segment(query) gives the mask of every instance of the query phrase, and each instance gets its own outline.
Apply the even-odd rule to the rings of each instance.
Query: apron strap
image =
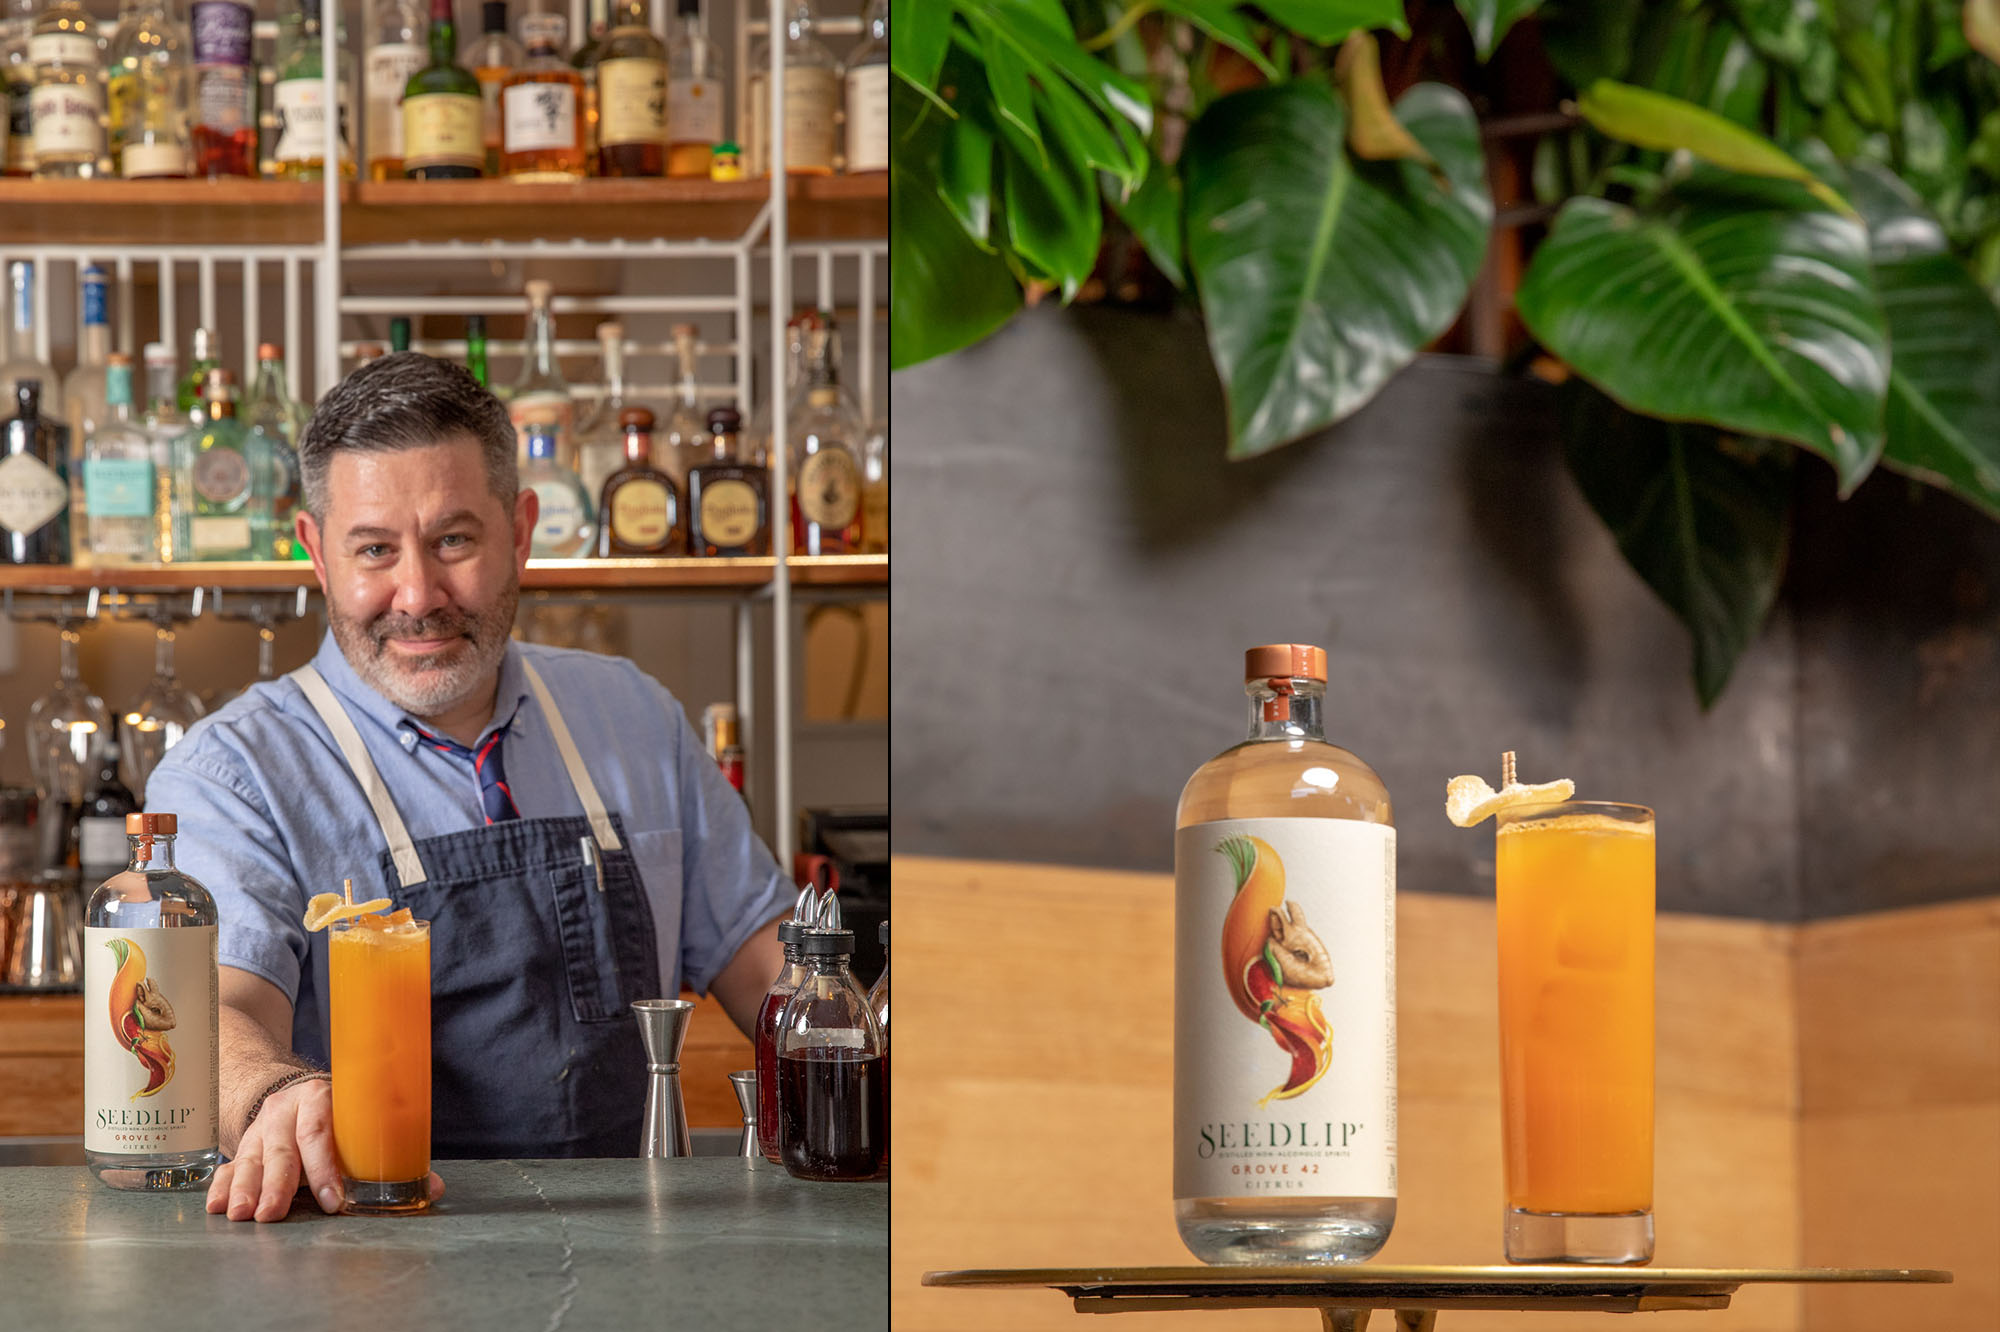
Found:
[[[394,804],[351,718],[317,669],[309,663],[289,673],[332,734],[371,807],[389,848],[402,887],[424,882],[427,876],[406,826]]]
[[[562,760],[599,844],[606,851],[621,850],[621,842],[562,716],[539,674],[524,658],[522,664],[526,677],[537,700],[547,718]]]

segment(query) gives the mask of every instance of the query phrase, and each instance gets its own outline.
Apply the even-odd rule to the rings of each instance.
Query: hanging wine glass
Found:
[[[217,600],[215,612],[219,618],[253,623],[258,635],[257,675],[253,681],[230,690],[218,697],[210,710],[217,712],[248,692],[252,685],[275,680],[276,625],[284,619],[303,619],[308,607],[309,589],[302,587],[281,597],[255,596],[240,605],[233,602],[233,594],[225,594]]]
[[[205,713],[199,698],[179,681],[174,670],[175,633],[171,614],[161,614],[156,621],[155,673],[135,707],[121,719],[121,752],[127,764],[126,780],[135,797],[143,803],[146,780],[167,751],[185,737],[188,730]]]
[[[77,655],[80,638],[77,619],[61,612],[56,619],[60,637],[59,678],[51,689],[31,706],[29,763],[39,795],[74,804],[82,802],[86,783],[96,774],[95,761],[99,746],[111,736],[111,718],[102,699],[95,695],[81,678]]]

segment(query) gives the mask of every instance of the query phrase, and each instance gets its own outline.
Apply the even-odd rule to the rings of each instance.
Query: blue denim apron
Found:
[[[581,817],[518,819],[413,842],[345,708],[311,664],[290,673],[329,729],[369,801],[388,847],[379,855],[384,894],[432,926],[433,1158],[578,1157],[632,1156],[639,1153],[647,1061],[630,1001],[655,995],[660,972],[652,913],[621,820],[606,811],[556,705],[533,666],[523,663],[528,682],[544,713],[585,815]]]

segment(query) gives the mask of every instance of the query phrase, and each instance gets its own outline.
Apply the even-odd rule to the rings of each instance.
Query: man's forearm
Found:
[[[711,984],[710,991],[742,1032],[754,1039],[758,1012],[765,997],[783,965],[783,951],[777,937],[777,926],[789,913],[770,921],[747,940]]]
[[[227,1003],[218,1005],[219,1099],[221,1147],[224,1153],[234,1158],[251,1111],[259,1096],[285,1073],[310,1066],[274,1037],[259,1021]]]

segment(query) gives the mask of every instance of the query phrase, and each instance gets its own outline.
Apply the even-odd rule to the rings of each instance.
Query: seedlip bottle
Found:
[[[1249,737],[1197,769],[1182,792],[1177,814],[1176,879],[1174,1188],[1178,1230],[1191,1251],[1206,1263],[1351,1263],[1375,1255],[1389,1236],[1396,1212],[1395,840],[1390,797],[1369,765],[1324,738],[1325,652],[1314,646],[1277,643],[1246,653]]]

